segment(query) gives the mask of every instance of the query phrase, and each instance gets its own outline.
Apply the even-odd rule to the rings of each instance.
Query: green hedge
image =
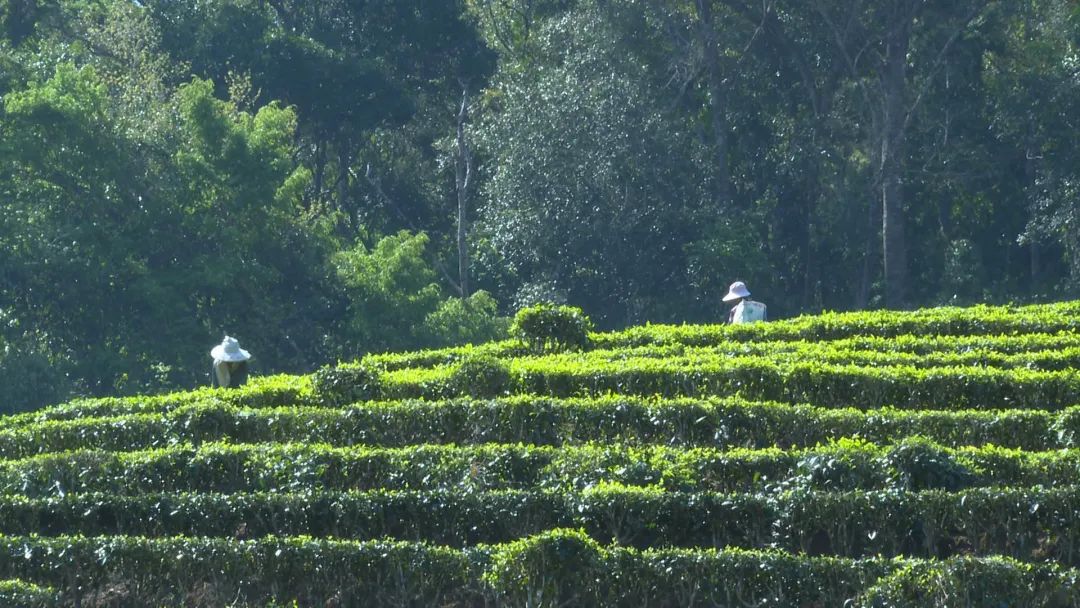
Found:
[[[958,352],[897,352],[838,348],[824,343],[803,344],[799,342],[800,347],[762,353],[757,357],[764,357],[778,364],[790,364],[802,361],[813,361],[824,364],[866,367],[957,368],[974,366],[1007,369],[1025,369],[1037,371],[1061,371],[1080,367],[1080,347],[1012,353],[983,349]],[[683,356],[692,355],[693,351],[684,351]],[[615,354],[623,351],[607,351]]]
[[[244,542],[220,539],[176,538],[0,537],[0,571],[62,589],[61,600],[71,606],[77,593],[84,603],[111,590],[111,606],[186,605],[197,592],[207,605],[262,606],[268,604],[398,606],[591,606],[636,607],[651,605],[695,607],[745,605],[886,607],[890,606],[944,608],[953,606],[1055,608],[1080,606],[1077,570],[1018,562],[1005,558],[958,557],[942,560],[868,558],[859,560],[802,556],[778,551],[664,549],[643,551],[597,544],[579,531],[558,529],[515,542],[460,551],[416,543],[335,541],[304,538],[270,538]]]
[[[1005,555],[1025,561],[1080,565],[1080,488],[977,488],[960,491],[784,492],[773,494],[740,494],[665,492],[660,489],[603,484],[580,492],[526,491],[462,492],[454,489],[418,492],[402,491],[223,494],[153,494],[118,496],[91,493],[44,499],[0,496],[0,530],[3,534],[189,536],[248,539],[279,535],[366,540],[386,537],[460,547],[511,541],[561,527],[581,528],[595,538],[637,548],[684,547],[776,548],[815,555],[858,557],[875,555],[938,558],[960,554]]]
[[[870,311],[839,313],[831,312],[760,324],[738,325],[649,325],[634,327],[623,331],[591,335],[591,341],[596,348],[611,348],[649,344],[676,343],[690,345],[710,345],[726,341],[835,340],[859,336],[890,337],[910,335],[928,336],[988,335],[1075,332],[1080,328],[1080,300],[1060,303],[1020,306],[945,307],[912,311]]]
[[[195,444],[227,440],[238,443],[320,442],[335,446],[378,445],[521,443],[540,445],[575,445],[592,441],[720,447],[810,446],[840,438],[858,436],[876,443],[894,442],[915,434],[948,446],[993,444],[1032,450],[1080,447],[1080,406],[1056,412],[1029,410],[975,411],[936,411],[827,409],[731,399],[658,399],[638,397],[607,396],[589,399],[559,399],[539,397],[517,397],[501,399],[459,399],[432,402],[420,400],[368,403],[345,408],[300,407],[248,409],[228,406],[216,401],[193,404],[159,416],[143,414],[66,421],[48,421],[0,431],[0,459],[20,458],[37,454],[92,448],[110,451],[130,451],[187,443]]]
[[[388,488],[419,490],[457,489],[463,491],[541,488],[579,490],[607,481],[634,486],[660,486],[667,490],[695,492],[759,492],[780,487],[831,490],[919,489],[997,486],[1064,486],[1074,484],[1080,470],[1080,450],[1022,451],[993,446],[952,448],[911,437],[896,444],[880,446],[857,440],[841,440],[835,444],[805,449],[753,449],[679,448],[664,446],[585,445],[556,447],[497,444],[476,446],[426,445],[392,448],[355,446],[342,448],[316,444],[227,444],[179,445],[166,448],[124,453],[89,450],[47,454],[20,460],[0,461],[0,494],[40,497],[92,492],[121,495],[179,492],[239,492],[298,491],[308,488],[339,491]]]
[[[384,392],[381,368],[363,363],[347,363],[325,366],[311,375],[312,390],[315,400],[324,405],[331,406],[341,406],[362,401],[374,400],[380,398]]]
[[[912,312],[889,311],[821,314],[757,325],[734,326],[720,325],[645,325],[615,332],[589,333],[589,343],[592,349],[613,352],[642,346],[696,347],[716,348],[722,352],[754,354],[783,349],[788,342],[814,344],[826,341],[837,349],[920,353],[986,350],[1007,353],[1080,347],[1079,324],[1080,306],[1075,301],[1057,304],[1013,307],[938,308]],[[452,364],[473,353],[481,353],[503,358],[523,356],[528,351],[517,339],[488,344],[411,352],[369,355],[363,359],[389,371]]]
[[[59,605],[57,592],[53,589],[18,580],[0,580],[0,606],[7,608],[47,608]]]
[[[559,396],[604,394],[609,393],[674,396],[740,395],[746,398],[813,404],[824,406],[874,408],[888,406],[918,409],[1057,409],[1080,403],[1080,374],[1074,371],[1047,372],[956,367],[924,369],[905,367],[866,368],[849,365],[830,365],[811,362],[779,365],[756,359],[715,359],[696,363],[673,360],[627,360],[589,367],[578,365],[560,365],[543,362],[514,366],[524,392]]]
[[[456,394],[477,397],[494,397],[508,395],[515,387],[508,363],[491,355],[471,355],[454,366],[448,381],[450,390]]]
[[[360,542],[310,539],[305,537],[261,539],[242,543],[232,539],[171,538],[153,539],[117,536],[98,538],[75,536],[53,538],[27,537],[0,537],[0,572],[60,589],[63,605],[74,605],[77,595],[82,604],[138,608],[149,606],[265,606],[270,603],[287,604],[294,601],[303,606],[414,606],[473,604],[483,595],[474,582],[480,577],[476,566],[465,552],[413,543],[381,541]]]
[[[252,408],[275,407],[314,404],[309,377],[304,376],[277,375],[273,376],[254,377],[244,386],[231,389],[209,388],[151,396],[91,398],[79,399],[33,412],[9,416],[0,416],[0,430],[17,428],[53,420],[72,420],[136,414],[163,414],[178,409],[188,407],[194,403],[217,402],[238,407]]]
[[[1080,601],[1076,571],[1059,571],[1052,567],[1019,563],[1013,560],[998,558],[975,559],[959,558],[938,562],[912,562],[904,565],[891,574],[880,579],[863,594],[856,606],[866,608],[950,608],[956,606],[975,608],[997,608],[1013,606],[1059,608],[1077,605]]]
[[[871,349],[863,340],[732,343],[722,346],[652,345],[575,353],[552,354],[541,356],[516,357],[524,367],[539,364],[601,366],[605,363],[657,359],[663,359],[674,365],[696,366],[730,358],[764,360],[780,365],[803,362],[864,367],[904,367],[923,368],[972,366],[1047,371],[1065,370],[1080,364],[1080,336],[1071,336],[1069,340],[1059,334],[1033,345],[1039,347],[1033,350],[1023,349],[1008,343],[1011,338],[995,339],[991,346],[977,343],[969,337],[948,339],[954,344],[942,350],[934,350],[880,345]],[[945,339],[939,338],[938,344],[945,347]]]
[[[496,548],[484,577],[507,605],[552,607],[566,605],[628,607],[651,606],[816,606],[864,608],[894,606],[930,608],[1023,606],[1027,608],[1059,608],[1080,606],[1080,587],[1075,570],[1048,565],[1033,565],[1002,558],[957,557],[946,560],[877,559],[855,560],[798,557],[784,552],[730,551],[644,551],[600,546],[578,531],[558,530]]]
[[[837,407],[879,408],[887,406],[917,409],[1058,409],[1080,403],[1080,372],[1073,370],[1043,371],[973,367],[949,367],[922,369],[906,366],[882,367],[878,368],[808,362],[780,364],[757,358],[711,356],[694,359],[630,359],[610,361],[568,358],[516,359],[509,364],[515,387],[511,392],[561,397],[617,394],[676,396],[730,396]],[[391,371],[384,375],[386,396],[397,399],[416,398],[443,399],[455,396],[449,368]]]

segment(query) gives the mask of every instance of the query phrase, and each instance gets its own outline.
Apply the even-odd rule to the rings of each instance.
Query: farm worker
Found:
[[[221,344],[214,346],[210,353],[213,359],[212,386],[226,387],[236,387],[244,384],[247,380],[248,368],[247,362],[251,357],[249,352],[240,348],[239,341],[226,335]]]
[[[729,292],[721,299],[726,303],[735,303],[734,307],[729,311],[727,324],[737,324],[757,322],[767,320],[766,305],[749,299],[750,293],[743,281],[736,281],[730,285]]]

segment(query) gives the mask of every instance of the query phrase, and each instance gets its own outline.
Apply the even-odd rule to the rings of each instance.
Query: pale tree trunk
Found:
[[[879,233],[880,222],[882,215],[882,197],[873,197],[869,205],[868,210],[866,229],[866,236],[859,286],[855,296],[855,309],[863,309],[869,306],[872,286],[877,275],[877,269],[880,262]]]
[[[1034,134],[1029,134],[1029,142],[1025,151],[1025,168],[1026,186],[1029,192],[1028,197],[1029,213],[1034,213],[1038,191],[1038,185],[1037,181],[1038,171],[1037,161],[1042,157],[1036,151],[1036,147],[1032,142],[1034,138]],[[1029,291],[1033,293],[1038,289],[1041,264],[1041,259],[1039,241],[1035,238],[1031,238],[1028,243],[1029,253]]]
[[[905,124],[907,118],[906,97],[906,67],[912,24],[905,6],[901,11],[901,17],[888,31],[885,41],[885,64],[882,72],[883,108],[880,167],[884,272],[886,286],[885,301],[887,308],[904,308],[907,303],[908,273],[907,248],[904,220],[904,187],[903,183]]]
[[[466,299],[470,296],[469,287],[469,255],[467,239],[468,223],[468,192],[473,172],[473,159],[465,134],[465,125],[468,119],[468,108],[469,94],[467,86],[463,86],[463,98],[457,118],[457,153],[455,161],[455,172],[458,208],[457,229],[458,268],[460,292],[462,299]]]

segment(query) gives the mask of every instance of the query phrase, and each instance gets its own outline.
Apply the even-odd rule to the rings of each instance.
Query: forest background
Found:
[[[207,384],[210,348],[228,332],[255,354],[256,372],[299,372],[373,351],[430,347],[502,336],[506,317],[522,306],[546,300],[580,306],[601,329],[652,322],[716,322],[725,313],[720,298],[732,280],[743,279],[775,318],[815,311],[1060,299],[1080,294],[1080,6],[1073,0],[431,0],[0,0],[0,411],[22,410],[80,395],[132,394]]]

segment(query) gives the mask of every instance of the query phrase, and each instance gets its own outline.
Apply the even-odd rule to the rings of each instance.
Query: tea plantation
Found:
[[[587,320],[570,309],[539,308],[518,316],[512,341],[433,351],[376,355],[302,376],[260,377],[238,390],[211,389],[142,398],[86,399],[0,420],[0,606],[318,606],[545,607],[571,606],[876,607],[1080,607],[1080,302],[1016,307],[943,308],[919,311],[828,314],[746,326],[644,326],[613,333],[590,332]]]

